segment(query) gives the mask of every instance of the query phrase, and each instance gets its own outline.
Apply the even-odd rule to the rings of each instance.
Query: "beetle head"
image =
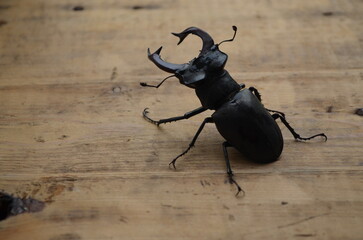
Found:
[[[171,33],[179,38],[178,46],[189,34],[193,34],[198,36],[202,39],[203,43],[202,49],[199,55],[188,63],[182,64],[174,64],[166,62],[161,59],[160,54],[162,47],[161,47],[151,55],[149,48],[148,50],[148,58],[157,66],[161,69],[167,72],[174,73],[177,78],[179,79],[180,83],[192,88],[194,88],[205,81],[205,80],[209,79],[219,73],[223,72],[225,64],[226,64],[228,57],[226,54],[219,50],[218,46],[223,42],[228,41],[233,41],[237,28],[233,25],[233,30],[235,31],[234,35],[232,39],[223,41],[218,44],[214,44],[214,41],[209,34],[204,31],[200,29],[195,27],[191,27],[186,29],[180,33]]]

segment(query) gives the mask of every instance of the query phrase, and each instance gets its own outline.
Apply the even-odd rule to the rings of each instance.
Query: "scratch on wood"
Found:
[[[168,204],[161,204],[162,207],[170,208],[178,210],[184,209],[184,207],[179,207]]]
[[[83,11],[84,9],[84,7],[82,6],[75,6],[74,8],[73,6],[73,11]]]
[[[162,7],[159,5],[135,5],[128,8],[131,8],[129,9],[136,10],[142,10],[144,9],[149,10],[158,9]]]
[[[322,15],[325,16],[332,16],[335,14],[333,12],[329,11],[325,12],[323,12]]]
[[[204,187],[204,185],[203,180],[200,180],[201,185]]]
[[[50,240],[78,240],[82,239],[81,236],[75,233],[67,233],[63,234],[50,238]]]
[[[8,22],[4,20],[0,20],[0,26],[8,24],[6,23]]]
[[[276,228],[280,228],[279,229],[288,227],[303,223],[304,222],[320,217],[324,216],[329,215],[329,213],[326,213],[318,215],[308,217],[304,219],[294,222],[284,225],[281,225]]]
[[[37,142],[44,143],[45,141],[45,139],[41,136],[37,136],[39,137],[34,137],[34,140]]]
[[[296,234],[293,236],[300,237],[313,237],[317,235],[315,234]]]
[[[328,106],[326,112],[328,113],[332,113],[333,111],[333,106],[329,106],[329,108]]]
[[[10,8],[10,5],[0,5],[0,10],[5,10]]]
[[[200,180],[200,182],[203,187],[208,186],[212,185],[207,181],[205,180]]]
[[[117,71],[117,67],[114,67],[112,70],[112,71],[111,75],[110,80],[115,80],[118,75]]]
[[[128,223],[128,218],[124,216],[120,216],[119,221],[124,223]]]

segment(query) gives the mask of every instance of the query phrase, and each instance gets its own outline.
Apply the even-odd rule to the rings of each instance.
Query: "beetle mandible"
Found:
[[[143,117],[147,120],[156,125],[187,119],[203,112],[208,109],[216,111],[209,117],[205,118],[186,150],[174,158],[169,164],[175,168],[175,164],[177,159],[185,154],[194,146],[197,139],[204,127],[208,123],[215,123],[217,129],[226,141],[222,144],[229,182],[237,187],[237,195],[243,190],[233,178],[233,174],[228,156],[227,147],[233,147],[240,151],[244,156],[253,161],[259,163],[270,163],[278,160],[283,148],[283,139],[281,131],[275,120],[280,119],[296,140],[301,140],[305,141],[320,136],[327,140],[327,137],[323,132],[309,137],[302,137],[289,125],[283,112],[267,109],[261,102],[261,96],[256,88],[252,87],[246,89],[244,84],[238,84],[229,74],[224,68],[228,58],[227,54],[219,50],[220,43],[233,41],[236,35],[237,27],[232,26],[234,33],[232,38],[216,44],[210,35],[206,32],[196,27],[190,27],[179,33],[171,33],[179,38],[178,46],[189,34],[193,34],[201,38],[203,43],[202,49],[199,55],[188,63],[182,64],[174,64],[163,61],[160,56],[161,47],[153,53],[148,48],[148,57],[156,66],[165,71],[174,74],[162,80],[158,85],[151,85],[142,82],[140,85],[146,87],[153,87],[157,88],[167,79],[174,76],[178,78],[181,84],[194,89],[200,101],[202,106],[180,116],[157,120],[154,120],[148,116],[148,107],[143,110]]]

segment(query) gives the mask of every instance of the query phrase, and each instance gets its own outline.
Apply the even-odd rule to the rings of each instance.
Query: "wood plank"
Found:
[[[353,112],[363,106],[363,3],[357,0],[345,1],[223,1],[190,1],[144,0],[136,1],[93,0],[82,3],[83,11],[74,11],[75,3],[71,1],[17,0],[2,0],[0,4],[0,189],[19,197],[30,197],[47,202],[42,212],[17,215],[0,222],[1,239],[129,239],[359,239],[363,237],[363,187],[363,118]],[[176,48],[177,39],[170,34],[195,25],[208,31],[218,42],[232,35],[231,25],[238,25],[236,41],[220,46],[230,56],[226,68],[237,81],[259,89],[266,107],[283,111],[294,128],[305,136],[325,131],[329,141],[295,142],[285,127],[280,124],[285,140],[284,152],[278,162],[266,166],[249,162],[235,150],[231,149],[230,154],[235,177],[247,194],[243,197],[235,198],[235,188],[227,182],[221,144],[223,140],[213,125],[206,126],[195,148],[177,162],[177,172],[168,168],[168,162],[185,149],[204,118],[210,115],[211,110],[188,120],[157,127],[142,119],[141,111],[148,106],[152,117],[162,118],[180,115],[201,105],[193,91],[180,85],[172,78],[157,90],[141,88],[139,82],[155,83],[167,76],[146,59],[146,48],[156,49],[163,44],[162,57],[171,62],[185,62],[195,57],[200,48],[200,40],[192,36]]]

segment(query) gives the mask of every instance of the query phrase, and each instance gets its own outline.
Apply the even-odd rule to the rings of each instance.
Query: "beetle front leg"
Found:
[[[148,115],[148,108],[145,108],[143,112],[143,117],[150,122],[158,126],[161,124],[170,122],[177,121],[190,118],[191,117],[201,113],[207,110],[207,109],[203,107],[200,107],[184,114],[183,116],[179,116],[165,119],[155,120],[151,119]]]
[[[233,173],[230,165],[230,161],[228,155],[227,147],[231,147],[233,145],[229,144],[231,143],[225,142],[222,144],[223,148],[224,156],[226,163],[228,177],[231,184],[234,183],[237,188],[237,190],[236,197],[242,190],[243,194],[244,196],[245,194],[244,190],[239,186],[239,185],[233,178]]]
[[[176,160],[180,157],[184,155],[193,147],[194,147],[195,143],[197,139],[204,127],[206,123],[212,123],[215,121],[210,117],[206,118],[204,120],[197,131],[191,142],[190,142],[189,146],[185,151],[180,154],[169,163],[169,167],[171,164],[176,170],[175,164]]]
[[[290,125],[287,121],[284,115],[278,114],[280,113],[276,113],[271,116],[276,120],[277,118],[281,118],[280,119],[285,126],[286,126],[293,136],[294,136],[295,140],[301,140],[306,141],[314,138],[320,136],[326,139],[324,140],[327,141],[327,136],[323,133],[318,134],[308,137],[302,137],[297,133],[295,131]]]

